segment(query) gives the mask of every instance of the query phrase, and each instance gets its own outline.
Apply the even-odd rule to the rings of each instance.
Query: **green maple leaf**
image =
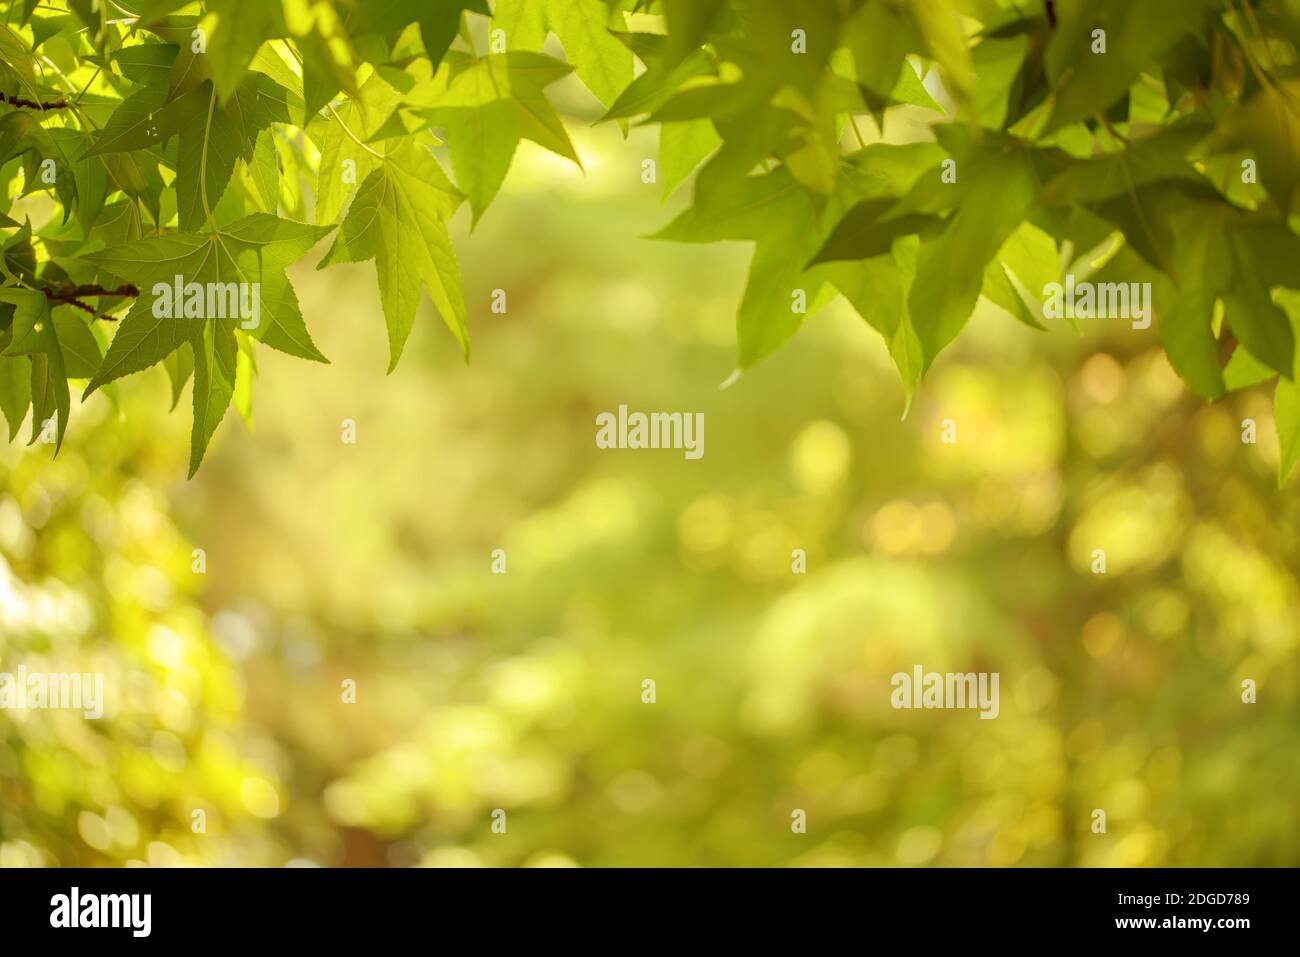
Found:
[[[286,33],[282,4],[276,0],[207,0],[204,4],[206,18],[199,21],[202,26],[212,26],[203,55],[206,68],[215,82],[220,102],[225,103],[245,81],[246,71],[264,41],[274,37],[282,37]],[[167,15],[188,5],[187,0],[144,0],[135,4],[138,9],[140,23],[172,38],[173,34],[166,28],[156,29]],[[188,52],[190,41],[190,28],[186,27],[181,38]]]
[[[194,352],[188,341],[168,355],[161,363],[168,375],[171,385],[172,398],[171,409],[175,409],[178,403],[185,384],[188,382],[194,371]]]
[[[670,195],[722,142],[713,125],[708,119],[697,119],[675,123],[665,123],[660,128],[659,155],[659,173],[664,182],[664,197]]]
[[[958,161],[958,183],[943,187],[937,169],[926,174],[909,195],[915,198],[929,188],[952,194],[958,206],[939,233],[923,238],[918,255],[916,277],[909,295],[909,306],[923,350],[925,369],[929,367],[938,353],[956,337],[972,314],[984,285],[984,273],[1005,243],[1034,209],[1040,187],[1032,150],[1012,138],[990,133],[980,140],[965,133],[952,137],[948,128],[945,145]]]
[[[458,265],[445,223],[464,198],[452,186],[429,150],[408,140],[382,158],[360,186],[331,249],[317,268],[337,262],[375,261],[390,349],[390,372],[396,366],[412,326],[422,287],[427,289],[442,318],[460,344],[466,360],[469,355],[467,319]]]
[[[1287,378],[1279,377],[1274,398],[1274,417],[1280,445],[1279,478],[1280,487],[1300,458],[1300,385]]]
[[[495,0],[492,18],[492,30],[501,30],[507,42],[507,49],[513,51],[540,51],[548,34],[546,19],[547,0]]]
[[[52,128],[47,131],[58,146],[64,157],[80,157],[70,160],[70,169],[74,183],[76,199],[72,211],[77,223],[86,234],[93,229],[103,210],[110,185],[106,167],[101,159],[78,156],[83,152],[89,141],[88,135],[82,131],[65,128]]]
[[[56,162],[55,192],[64,208],[64,220],[68,218],[77,199],[76,180],[70,173],[73,165],[55,138],[33,116],[21,111],[14,111],[0,117],[0,166],[21,155],[26,165],[26,193],[44,187],[39,168],[46,159]]]
[[[29,401],[33,412],[31,442],[35,442],[48,418],[57,417],[56,454],[66,432],[70,409],[68,377],[83,377],[91,373],[99,358],[98,346],[85,323],[77,317],[52,315],[50,300],[42,293],[24,289],[0,288],[0,302],[13,306],[11,325],[2,339],[9,341],[3,352],[6,377],[12,379],[21,376],[24,371],[20,357],[29,358],[28,383],[26,387],[11,381],[3,390],[5,415],[10,424],[11,435],[16,432]]]
[[[666,54],[668,60],[676,62],[706,41],[709,30],[727,5],[725,0],[664,0],[663,7],[668,26],[669,44]]]
[[[744,370],[782,346],[826,300],[821,295],[829,274],[824,267],[804,269],[824,240],[813,203],[783,167],[772,172],[717,185],[653,238],[685,242],[712,242],[724,240],[747,240],[756,242],[749,276],[737,317],[738,365]],[[803,290],[806,309],[798,313],[791,307],[795,290]]]
[[[349,58],[316,31],[294,39],[294,45],[302,59],[301,91],[304,101],[304,116],[308,118],[314,117],[341,92],[345,92],[351,97],[359,96],[360,92],[356,84],[356,68]]]
[[[197,230],[208,217],[208,210],[216,205],[233,175],[237,159],[253,162],[258,133],[276,122],[288,122],[288,113],[283,100],[275,93],[281,89],[267,77],[254,73],[224,105],[219,105],[216,88],[207,80],[195,90],[198,108],[189,113],[178,125],[176,193],[179,226],[182,231]]]
[[[1172,365],[1198,394],[1216,399],[1225,392],[1213,319],[1216,303],[1222,303],[1226,323],[1254,358],[1288,378],[1295,369],[1295,336],[1287,313],[1272,300],[1272,289],[1300,285],[1293,265],[1300,257],[1300,239],[1281,224],[1231,206],[1205,186],[1164,179],[1098,205],[1097,211],[1123,230],[1135,257],[1113,257],[1096,281],[1133,281],[1148,264],[1152,269],[1139,278],[1152,282],[1161,338]]]
[[[133,93],[118,106],[91,147],[82,154],[81,161],[100,156],[110,179],[133,196],[150,191],[149,181],[135,169],[146,149],[177,135],[175,187],[180,230],[193,231],[210,218],[209,210],[216,207],[230,182],[238,159],[253,164],[258,134],[273,124],[288,122],[294,95],[262,72],[243,73],[240,85],[224,103],[214,82],[199,69],[187,69],[181,72],[198,83],[173,86],[174,72]],[[187,51],[178,53],[173,65],[192,62]],[[155,44],[176,50],[173,45]]]
[[[360,184],[382,161],[383,142],[375,143],[373,149],[362,146],[356,140],[371,144],[403,101],[403,95],[375,73],[360,88],[358,97],[347,99],[329,112],[315,116],[306,130],[320,151],[316,184],[315,222],[323,224],[335,222],[346,203],[349,191],[356,188],[344,183],[344,161],[353,163],[351,181]]]
[[[968,43],[958,10],[946,0],[910,0],[910,2],[897,5],[910,20],[921,41],[924,53],[942,66],[956,96],[962,100],[969,100],[974,93],[976,79]]]
[[[113,62],[124,76],[135,84],[153,85],[168,80],[172,66],[180,49],[177,44],[153,41],[121,48],[113,53]]]
[[[905,390],[905,417],[919,382],[923,367],[922,348],[909,311],[908,293],[915,279],[918,239],[912,236],[900,238],[885,255],[855,263],[834,263],[825,267],[830,280],[864,320],[884,338]]]
[[[1123,96],[1142,71],[1184,37],[1203,26],[1211,8],[1219,5],[1213,0],[1058,0],[1056,7],[1058,21],[1046,48],[1045,65],[1054,87],[1055,104],[1047,126],[1048,133],[1105,110]],[[1100,31],[1104,31],[1105,52],[1100,52]]]
[[[256,138],[253,161],[247,167],[263,210],[273,214],[278,210],[280,190],[280,172],[273,135],[270,131],[261,131]]]
[[[584,84],[604,106],[611,107],[632,81],[634,68],[632,52],[608,30],[609,8],[600,0],[497,0],[493,17],[493,29],[503,31],[507,52],[541,51],[548,32],[553,30],[563,46],[565,57]]]
[[[633,59],[631,51],[606,29],[607,9],[602,0],[549,0],[547,20],[563,46],[566,58],[572,63],[578,76],[596,98],[607,107],[612,106],[633,79]]]
[[[652,59],[647,70],[626,87],[607,111],[603,119],[625,119],[639,114],[652,112],[668,100],[687,82],[697,77],[711,75],[714,69],[712,59],[703,51],[696,51],[670,68],[663,59]]]
[[[223,104],[244,84],[247,69],[262,43],[269,38],[283,36],[285,27],[280,3],[263,0],[207,0],[205,6],[208,14],[217,16],[207,48],[207,60],[220,100]]]
[[[490,16],[486,0],[438,0],[434,2],[413,2],[409,0],[369,0],[358,7],[348,26],[353,34],[398,32],[411,23],[418,23],[426,53],[435,66],[441,61],[460,28],[462,13],[467,11]]]
[[[180,128],[181,123],[195,113],[206,109],[206,99],[196,90],[192,90],[174,99],[169,99],[169,91],[165,80],[158,80],[126,97],[112,114],[92,146],[83,154],[88,157],[117,152],[138,151],[168,138]]]
[[[218,322],[203,322],[197,326],[190,343],[195,358],[193,373],[193,418],[189,475],[193,476],[201,462],[211,438],[230,404],[235,393],[238,349],[233,324]]]
[[[0,353],[0,408],[7,422],[10,442],[16,437],[24,420],[31,401],[31,366],[30,359],[24,356],[7,357]]]
[[[178,224],[181,231],[195,231],[211,218],[210,210],[217,205],[234,172],[241,150],[238,134],[229,112],[218,107],[218,97],[212,81],[205,81],[195,92],[196,107],[179,123],[175,165],[177,174],[175,182]]]
[[[1295,208],[1295,197],[1300,191],[1300,80],[1291,79],[1262,90],[1251,99],[1239,105],[1225,117],[1215,139],[1217,146],[1234,148],[1250,147],[1256,155],[1260,177],[1274,198],[1284,218]]]
[[[1083,160],[1073,161],[1047,183],[1040,199],[1046,205],[1087,202],[1094,203],[1125,195],[1132,196],[1138,187],[1163,180],[1178,180],[1193,184],[1206,184],[1206,179],[1185,159],[1185,155],[1208,134],[1208,126],[1197,118],[1161,129],[1145,139],[1131,141],[1122,150]]]
[[[1222,381],[1227,391],[1235,391],[1251,387],[1277,377],[1276,372],[1250,354],[1247,349],[1239,344],[1234,350],[1229,362],[1222,368]]]
[[[853,206],[835,228],[812,262],[871,259],[889,252],[895,239],[905,235],[933,229],[943,222],[939,217],[929,214],[912,213],[885,219],[897,200],[892,196],[882,195],[868,198]]]
[[[981,294],[1020,321],[1033,328],[1043,330],[1044,305],[1042,291],[1048,283],[1061,281],[1060,251],[1050,235],[1030,222],[1024,222],[1008,239],[985,270]]]
[[[284,269],[329,232],[332,227],[317,227],[258,212],[213,232],[172,234],[139,240],[84,257],[105,273],[136,284],[142,295],[121,322],[101,365],[87,387],[86,395],[117,379],[162,362],[184,344],[191,345],[195,386],[190,475],[195,471],[235,389],[236,328],[241,322],[240,317],[184,317],[177,308],[155,316],[155,284],[173,286],[178,275],[183,283],[259,283],[260,315],[257,326],[246,330],[253,338],[288,354],[323,362],[327,361],[311,340]]]
[[[530,140],[582,166],[561,120],[543,93],[545,87],[569,74],[571,67],[542,54],[527,52],[513,52],[483,57],[455,76],[432,109],[420,111],[445,129],[457,180],[469,200],[475,223],[502,185],[520,138]]]

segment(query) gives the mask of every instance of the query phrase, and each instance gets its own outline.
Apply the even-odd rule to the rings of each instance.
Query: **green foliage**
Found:
[[[330,252],[320,264],[375,259],[391,351],[390,369],[395,366],[412,326],[422,284],[427,287],[444,320],[460,342],[468,359],[469,348],[465,309],[454,251],[443,223],[462,199],[446,179],[435,159],[417,146],[407,146],[386,155],[382,164],[372,171],[359,188]]]
[[[0,2],[0,164],[5,296],[0,312],[0,393],[11,432],[31,408],[34,438],[53,416],[60,441],[69,420],[69,380],[97,387],[156,364],[197,384],[191,467],[196,467],[228,403],[251,392],[254,343],[319,360],[283,268],[333,231],[323,264],[375,260],[393,368],[400,356],[425,291],[468,358],[470,320],[448,224],[464,199],[477,226],[503,184],[521,138],[581,165],[550,87],[572,72],[603,109],[602,122],[659,124],[658,174],[670,193],[695,172],[693,205],[657,235],[678,241],[744,240],[756,245],[737,319],[738,366],[745,370],[777,350],[823,304],[842,294],[884,339],[910,396],[983,299],[1029,326],[1043,327],[1042,287],[1067,277],[1151,283],[1157,332],[1175,370],[1207,400],[1279,376],[1278,397],[1292,394],[1298,321],[1286,298],[1299,285],[1296,193],[1300,190],[1300,11],[1288,0],[706,0],[294,0],[129,0],[119,6],[137,16],[109,18],[91,4]],[[151,284],[178,276],[198,282],[263,282],[271,320],[252,330],[227,317],[150,323]],[[892,116],[905,116],[920,143],[878,145]],[[167,249],[189,270],[170,274]]]
[[[143,239],[87,256],[88,262],[108,273],[134,281],[142,288],[171,285],[177,275],[186,283],[260,283],[260,323],[246,333],[273,348],[304,358],[325,361],[312,342],[284,268],[302,255],[329,230],[255,213],[228,226],[205,233],[176,233]],[[190,475],[196,470],[211,437],[230,402],[236,389],[237,320],[195,317],[184,313],[159,316],[145,297],[140,297],[121,323],[106,356],[86,388],[87,394],[114,380],[157,364],[188,343],[191,350],[194,381],[194,422]],[[174,302],[184,299],[177,291]]]
[[[567,66],[538,53],[516,52],[488,56],[466,64],[451,75],[447,91],[426,114],[447,131],[454,171],[469,199],[476,223],[503,183],[519,140],[526,138],[581,165],[561,119],[544,95],[544,88],[571,72]]]
[[[1268,426],[1271,384],[1203,404],[1186,393],[1153,335],[1106,322],[1041,336],[982,302],[952,361],[936,361],[903,424],[889,357],[843,299],[725,392],[716,379],[734,360],[733,298],[750,251],[744,243],[627,242],[664,225],[663,189],[636,176],[658,132],[608,123],[572,135],[586,167],[522,146],[506,186],[458,254],[465,290],[508,289],[510,314],[475,324],[472,369],[426,307],[393,376],[371,264],[314,270],[333,233],[288,272],[325,366],[258,349],[257,428],[247,437],[227,421],[194,480],[182,482],[190,413],[168,414],[173,387],[160,371],[111,382],[78,409],[58,458],[0,443],[0,667],[105,672],[105,717],[49,709],[0,711],[0,865],[523,865],[1295,866],[1300,860],[1295,813],[1300,739],[1300,498],[1275,488],[1279,448]],[[592,412],[621,404],[704,412],[710,450],[696,462],[676,452],[604,452],[592,445]],[[889,708],[890,675],[921,662],[935,670],[1001,672],[1002,712],[994,722],[965,711],[900,712]],[[896,329],[919,239],[911,235],[846,288],[882,330]],[[1025,254],[1051,238],[1030,224],[1004,244],[1006,286],[1025,275]],[[871,148],[916,176],[941,159],[939,146]],[[1236,354],[1223,375],[1235,384],[1262,373]],[[192,350],[184,345],[163,364],[179,380]],[[807,809],[808,834],[790,833],[790,808]],[[1108,809],[1110,834],[1090,833],[1095,807]],[[956,415],[958,443],[940,443],[943,418]],[[1258,444],[1238,440],[1243,419],[1259,421]],[[356,420],[358,445],[339,443],[343,418]],[[1244,678],[1259,682],[1259,704],[1240,701]],[[1107,548],[1109,574],[1090,573],[1097,546]],[[509,834],[491,832],[495,808],[508,809]],[[806,550],[807,574],[792,573],[792,548]],[[492,574],[494,548],[508,554],[508,573]],[[657,703],[642,703],[643,679],[657,681]],[[357,704],[341,701],[342,681],[356,681]],[[207,833],[193,833],[194,810],[207,811]]]

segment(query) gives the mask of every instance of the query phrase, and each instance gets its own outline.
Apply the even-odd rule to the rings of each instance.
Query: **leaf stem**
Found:
[[[1107,132],[1115,142],[1122,144],[1127,148],[1128,142],[1126,138],[1117,132],[1107,118],[1099,112],[1094,114],[1094,117],[1098,122]]]
[[[860,148],[865,148],[867,144],[864,139],[859,128],[856,117],[852,112],[848,112],[848,118]]]
[[[384,156],[360,140],[350,129],[337,112],[332,103],[326,105],[332,117],[338,122],[340,126],[347,135],[355,144],[368,153],[378,159],[383,160]]]
[[[207,161],[212,123],[216,100],[216,90],[214,84],[211,92],[200,157],[200,195],[207,223],[211,232],[216,233],[216,228],[209,202],[206,179]]]
[[[98,77],[102,71],[102,67],[97,67],[94,73],[86,83],[78,94],[74,98],[74,103],[79,103],[89,89],[89,87]]]
[[[1237,10],[1233,0],[1227,0],[1227,5],[1236,23],[1234,32],[1240,31],[1239,39],[1242,52],[1248,64],[1262,88],[1269,89],[1272,85],[1271,78],[1266,74],[1250,47],[1250,39],[1246,34],[1247,18]],[[1258,29],[1258,21],[1254,20],[1254,26]],[[1243,5],[1249,10],[1249,3]]]

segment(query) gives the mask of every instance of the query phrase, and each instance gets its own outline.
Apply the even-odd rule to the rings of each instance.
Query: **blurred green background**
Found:
[[[688,200],[641,182],[641,160],[656,155],[655,132],[588,125],[580,115],[571,128],[586,172],[523,143],[503,193],[471,235],[466,209],[455,220],[475,354],[469,367],[426,301],[400,368],[390,376],[372,264],[314,271],[315,253],[290,272],[326,367],[261,350],[252,430],[230,412],[198,477],[186,483],[188,397],[173,414],[161,368],[123,384],[119,410],[98,394],[73,416],[68,445],[53,462],[48,446],[0,446],[0,669],[104,671],[108,715],[94,723],[71,711],[0,712],[0,865],[1047,865],[1300,865],[1300,547],[1295,485],[1278,491],[1269,396],[1253,390],[1208,407],[1187,392],[1165,362],[1155,333],[1104,322],[1038,334],[997,312],[982,313],[934,369],[908,414],[882,342],[841,300],[813,317],[790,345],[727,388],[748,253],[746,245],[681,246],[644,240]],[[705,413],[705,455],[596,449],[595,415],[619,407]],[[918,663],[931,671],[999,671],[1002,713],[892,710],[889,677]],[[1092,549],[1107,550],[1107,574],[1090,573]],[[1241,443],[1244,418],[1257,420],[1259,444]],[[1259,683],[1258,704],[1241,702],[1244,678]],[[791,573],[794,548],[807,551],[807,574]],[[792,833],[792,810],[807,811],[807,834]],[[1094,808],[1107,811],[1107,834],[1091,832]],[[957,443],[940,442],[942,420],[956,422]],[[507,291],[507,314],[489,309],[496,288]],[[507,573],[491,573],[496,548],[506,550]],[[355,421],[356,444],[341,442],[343,420]],[[656,681],[656,703],[642,703],[643,680]],[[507,811],[506,834],[491,830],[496,808]],[[195,548],[205,550],[206,574],[191,571]]]

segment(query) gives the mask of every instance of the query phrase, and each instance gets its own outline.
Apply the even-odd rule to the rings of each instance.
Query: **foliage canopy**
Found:
[[[469,357],[469,315],[447,222],[466,201],[476,224],[502,185],[521,138],[582,164],[547,89],[572,71],[604,108],[603,121],[659,125],[658,180],[669,193],[695,173],[693,204],[656,235],[675,242],[753,241],[755,254],[736,322],[740,369],[769,356],[821,305],[840,293],[885,340],[909,396],[982,299],[1041,329],[1043,286],[1065,278],[1151,283],[1158,332],[1170,362],[1193,391],[1209,399],[1274,379],[1283,476],[1300,456],[1300,392],[1295,383],[1299,299],[1300,3],[1295,0],[503,0],[255,0],[11,0],[0,4],[0,236],[0,403],[12,440],[31,410],[31,435],[61,443],[71,410],[70,382],[113,395],[117,380],[161,363],[171,378],[174,402],[193,380],[192,475],[230,404],[249,416],[257,344],[323,362],[284,270],[324,238],[331,242],[320,265],[374,260],[393,366],[398,362],[424,292]],[[187,283],[260,283],[261,321],[251,329],[236,318],[158,316],[151,288],[179,276]],[[870,142],[896,106],[927,113],[912,142]]]

